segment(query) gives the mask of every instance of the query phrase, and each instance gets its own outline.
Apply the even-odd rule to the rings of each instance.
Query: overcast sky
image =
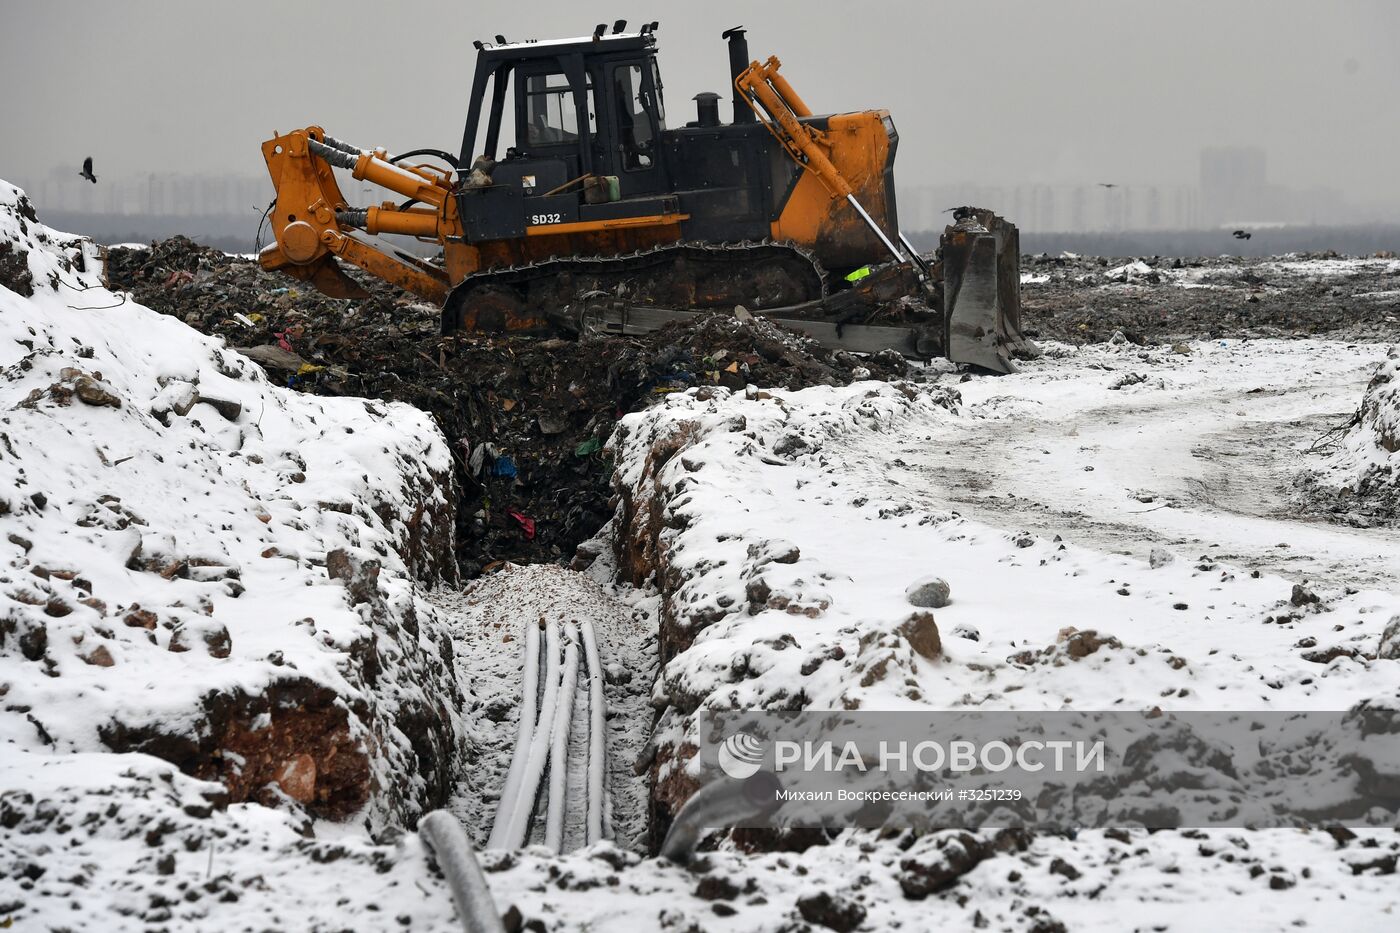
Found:
[[[554,0],[503,3],[240,0],[236,2],[100,2],[0,0],[0,176],[21,185],[94,155],[98,174],[115,177],[155,172],[263,173],[258,144],[272,133],[315,123],[361,146],[459,148],[477,37],[542,38],[588,34],[596,22],[657,20],[671,124],[693,119],[693,94],[710,89],[728,96],[723,28],[744,24],[754,58],[777,54],[795,87],[817,113],[887,107],[902,134],[897,173],[903,183],[1194,183],[1202,146],[1254,144],[1267,150],[1269,180],[1297,187],[1333,185],[1354,199],[1400,203],[1400,4],[1379,0],[1156,0],[847,3],[597,2]]]

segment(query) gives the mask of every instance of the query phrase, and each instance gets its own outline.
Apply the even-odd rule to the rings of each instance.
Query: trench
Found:
[[[673,391],[711,384],[739,389],[749,384],[790,388],[903,375],[902,360],[834,353],[758,319],[742,322],[721,313],[638,337],[590,336],[566,340],[438,336],[439,312],[356,270],[348,271],[371,295],[363,300],[331,300],[249,261],[176,237],[140,250],[112,248],[104,265],[110,286],[131,291],[136,301],[251,353],[274,382],[302,392],[403,402],[432,415],[454,456],[450,500],[459,588],[441,586],[427,594],[452,629],[466,700],[460,712],[467,732],[465,746],[449,765],[453,791],[433,793],[429,805],[447,804],[461,817],[478,843],[484,842],[515,727],[519,704],[506,688],[519,677],[518,643],[497,640],[546,614],[567,623],[592,612],[605,662],[618,668],[607,684],[609,793],[615,806],[614,838],[631,848],[647,845],[646,807],[630,769],[653,724],[647,700],[657,664],[656,615],[642,594],[564,568],[579,544],[593,537],[612,517],[612,463],[604,446],[618,420]],[[556,603],[540,603],[539,592],[558,593]],[[500,612],[486,607],[488,592]]]

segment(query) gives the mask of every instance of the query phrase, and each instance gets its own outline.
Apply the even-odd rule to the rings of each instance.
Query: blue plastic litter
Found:
[[[492,465],[491,471],[493,475],[506,478],[514,478],[517,474],[516,466],[511,458],[507,456],[500,456],[495,459]]]

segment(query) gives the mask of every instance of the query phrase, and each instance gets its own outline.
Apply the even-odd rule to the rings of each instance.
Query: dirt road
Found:
[[[1189,560],[1202,555],[1317,583],[1393,589],[1400,585],[1400,537],[1386,529],[1360,529],[1308,518],[1294,500],[1292,482],[1315,438],[1353,412],[1370,371],[1385,352],[1384,345],[1325,342],[1233,341],[1203,346],[1192,353],[1092,350],[1030,364],[1022,375],[963,383],[964,416],[950,427],[907,426],[897,443],[877,451],[889,477],[927,500],[995,526],[1062,538],[1101,550],[1147,557],[1153,547],[1164,547]],[[1143,380],[1111,390],[1126,376]]]

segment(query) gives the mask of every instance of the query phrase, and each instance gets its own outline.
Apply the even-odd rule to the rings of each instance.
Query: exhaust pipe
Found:
[[[731,77],[731,86],[734,124],[750,124],[756,122],[756,117],[736,85],[737,79],[751,64],[744,27],[734,27],[722,33],[722,38],[727,40]]]

